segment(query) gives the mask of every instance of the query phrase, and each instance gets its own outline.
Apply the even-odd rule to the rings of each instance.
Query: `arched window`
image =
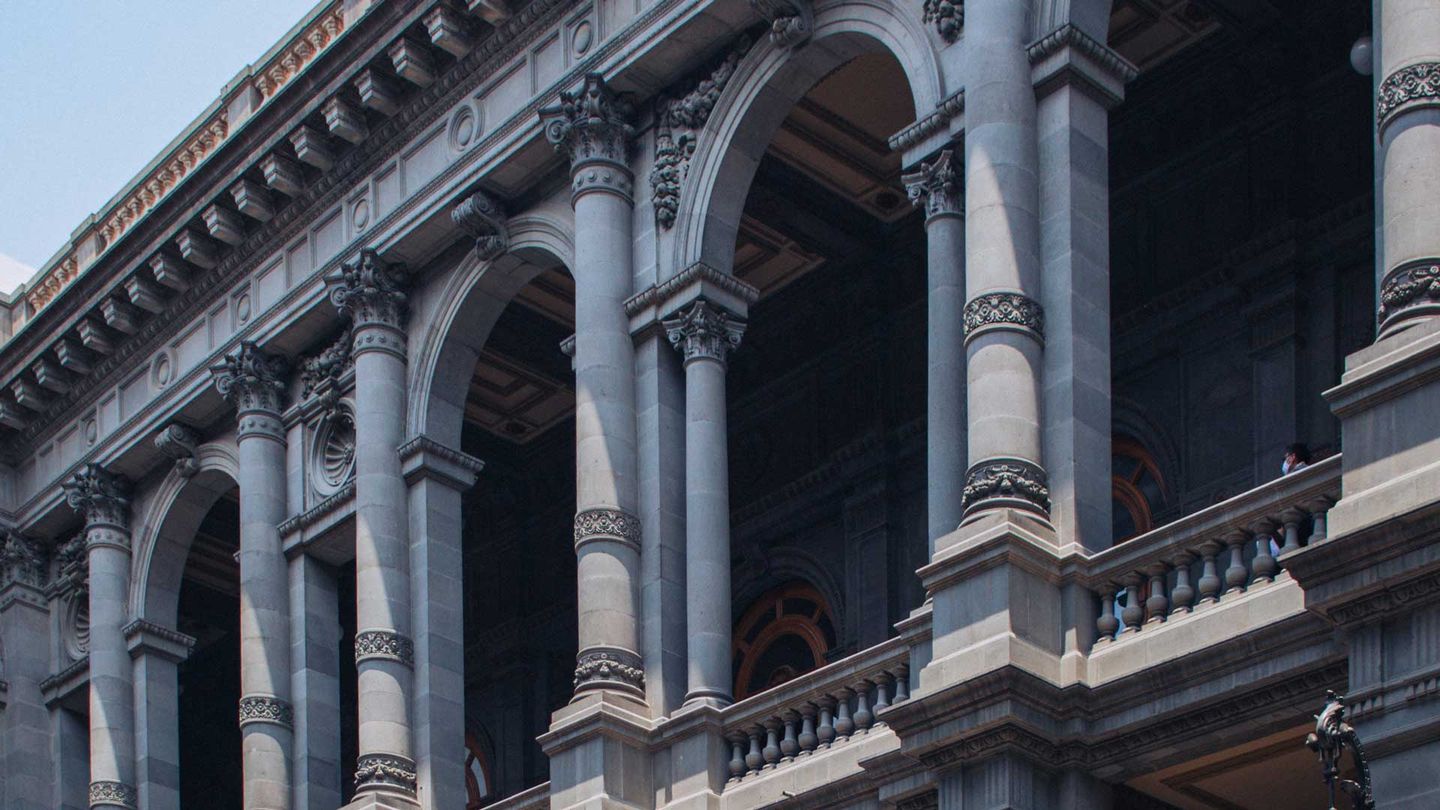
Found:
[[[493,787],[488,759],[477,738],[467,731],[466,742],[465,776],[467,797],[466,810],[477,810],[492,797]]]
[[[1112,518],[1114,543],[1122,542],[1154,528],[1154,510],[1163,504],[1165,497],[1165,483],[1158,466],[1151,455],[1141,443],[1127,436],[1115,436],[1112,442],[1112,496],[1113,502]]]
[[[835,628],[828,604],[816,589],[804,582],[791,582],[771,590],[754,601],[735,626],[733,648],[736,700],[764,691],[824,665],[827,653],[835,645]]]

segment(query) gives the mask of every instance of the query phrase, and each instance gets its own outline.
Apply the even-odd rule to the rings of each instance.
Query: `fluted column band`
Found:
[[[138,807],[137,792],[135,787],[116,781],[103,780],[90,782],[88,793],[88,807],[106,807],[123,808],[127,810],[134,810]]]
[[[1426,257],[1402,264],[1386,273],[1380,285],[1378,317],[1381,330],[1402,319],[1423,315],[1440,313],[1440,257]]]
[[[642,528],[640,518],[620,509],[588,509],[576,513],[574,525],[574,542],[577,549],[590,542],[603,541],[617,542],[633,548],[638,552],[641,546]]]
[[[408,667],[413,667],[414,649],[412,639],[390,630],[365,630],[357,633],[355,639],[355,659],[357,664],[367,660],[386,660],[398,662]]]
[[[1377,89],[1376,106],[1377,127],[1381,132],[1405,109],[1440,105],[1440,62],[1420,62],[1402,67],[1385,76]]]
[[[642,659],[637,653],[617,648],[593,648],[581,652],[577,657],[577,665],[574,677],[574,684],[578,692],[581,687],[617,687],[628,690],[633,690],[643,694],[645,678]]]
[[[397,790],[411,795],[415,794],[417,781],[416,768],[413,760],[404,756],[385,753],[371,753],[362,755],[358,758],[355,776],[356,792],[371,790]]]
[[[1047,476],[1043,468],[1032,462],[1017,458],[990,458],[972,465],[967,472],[963,500],[965,515],[982,508],[1014,507],[1049,514],[1050,504]]]
[[[272,695],[246,695],[239,700],[238,711],[239,727],[244,727],[251,724],[270,724],[292,729],[294,724],[294,710],[290,703]]]
[[[1044,315],[1042,305],[1037,301],[1019,292],[992,292],[978,295],[967,302],[964,311],[964,327],[966,343],[987,332],[998,330],[1015,331],[1030,335],[1039,342],[1044,342]]]

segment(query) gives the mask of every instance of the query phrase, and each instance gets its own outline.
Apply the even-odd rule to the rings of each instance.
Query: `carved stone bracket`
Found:
[[[963,179],[957,170],[952,149],[944,149],[931,163],[923,163],[914,171],[903,175],[902,179],[913,205],[924,207],[927,219],[943,215],[963,215]]]
[[[250,724],[271,724],[293,729],[293,707],[287,702],[273,696],[265,695],[247,695],[240,699],[238,712],[239,726],[243,727]]]
[[[37,588],[42,587],[45,577],[44,558],[38,545],[35,541],[12,530],[3,530],[0,534],[0,573],[0,588],[13,583],[18,583]]]
[[[617,685],[634,689],[643,692],[644,686],[644,670],[640,656],[632,652],[616,649],[596,649],[583,652],[577,658],[577,667],[575,671],[574,683],[577,690],[589,686],[602,687],[606,685]]]
[[[633,124],[634,110],[629,101],[616,94],[600,74],[591,72],[585,76],[581,89],[575,92],[561,92],[559,105],[540,109],[539,115],[546,138],[557,151],[568,156],[577,175],[585,163],[600,162],[611,164],[628,172],[628,156],[630,144],[635,132]]]
[[[68,504],[85,518],[87,530],[106,528],[127,532],[129,524],[129,483],[124,477],[110,472],[97,464],[91,463],[84,466],[62,485]],[[128,549],[128,537],[123,544]],[[93,537],[89,542],[93,543],[97,540]]]
[[[1404,264],[1387,273],[1381,282],[1378,318],[1382,328],[1395,320],[1433,309],[1440,309],[1440,258],[1425,258]]]
[[[1041,467],[1027,460],[1010,458],[997,458],[980,462],[969,469],[962,497],[964,509],[967,514],[978,508],[1016,506],[1048,514],[1050,506],[1046,472]]]
[[[923,22],[934,25],[938,35],[947,43],[952,43],[957,40],[962,30],[964,21],[964,0],[924,0],[922,16]]]
[[[179,423],[172,423],[160,431],[154,439],[154,446],[174,460],[174,468],[182,477],[191,478],[199,471],[199,464],[195,454],[201,437],[194,429]]]
[[[1378,128],[1382,130],[1393,118],[1400,107],[1415,102],[1426,104],[1440,104],[1440,62],[1423,62],[1402,67],[1384,78],[1377,89],[1376,114]]]
[[[456,205],[451,212],[451,220],[473,238],[477,255],[483,260],[491,260],[505,253],[509,246],[509,237],[504,206],[498,201],[482,191],[476,191]]]
[[[396,632],[385,630],[368,630],[357,633],[355,640],[355,654],[357,664],[363,661],[375,659],[396,661],[407,666],[413,665],[413,642],[408,638]]]
[[[374,249],[362,249],[357,261],[343,265],[325,278],[330,300],[342,314],[352,320],[357,332],[367,326],[383,326],[397,331],[403,328],[406,313],[407,295],[403,292],[405,278],[402,266],[384,261]],[[357,336],[354,349],[357,353],[362,350],[362,341]]]
[[[333,411],[339,402],[340,394],[339,381],[353,361],[353,326],[347,325],[334,341],[316,355],[303,359],[300,364],[299,373],[302,401],[314,395],[321,397],[321,407],[328,412]]]
[[[55,551],[56,575],[52,586],[60,593],[72,592],[82,597],[88,592],[88,559],[84,532],[59,545]]]
[[[663,322],[671,344],[681,351],[687,364],[695,360],[706,359],[725,364],[728,353],[739,346],[743,333],[745,324],[703,300],[696,301],[674,318]]]
[[[218,392],[238,410],[243,425],[246,413],[261,412],[278,417],[283,407],[285,381],[288,365],[283,357],[264,352],[252,341],[244,341],[237,352],[227,356],[210,370]]]
[[[88,794],[88,806],[93,807],[113,807],[134,810],[137,806],[137,793],[135,787],[116,781],[95,781],[90,783]]]
[[[664,230],[673,226],[678,210],[680,193],[696,143],[696,133],[704,128],[720,96],[753,43],[743,34],[726,52],[722,60],[692,89],[677,97],[664,95],[656,103],[656,125],[655,162],[649,177],[657,227]]]
[[[358,758],[355,779],[357,792],[367,790],[384,789],[397,790],[414,795],[416,788],[416,771],[414,761],[404,756],[379,753],[363,754]]]
[[[770,24],[770,38],[773,44],[783,49],[793,49],[808,41],[813,32],[813,12],[809,0],[750,0],[751,8]]]
[[[964,311],[964,330],[967,341],[976,334],[994,328],[1029,332],[1042,341],[1044,335],[1043,310],[1038,302],[1020,293],[1000,292],[979,295],[967,302]]]
[[[632,546],[638,550],[641,542],[642,530],[639,518],[624,511],[611,509],[589,509],[576,514],[574,528],[574,540],[577,547],[585,543],[600,540],[609,540],[616,541]]]

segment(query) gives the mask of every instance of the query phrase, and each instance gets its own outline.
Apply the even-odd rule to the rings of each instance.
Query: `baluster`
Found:
[[[796,727],[798,716],[794,711],[787,711],[784,715],[784,735],[780,743],[780,749],[782,756],[782,762],[791,762],[799,751],[799,746],[796,734]]]
[[[1248,578],[1248,572],[1244,562],[1244,556],[1243,546],[1248,537],[1244,531],[1235,530],[1226,535],[1224,539],[1230,551],[1229,564],[1225,572],[1225,578],[1226,588],[1222,596],[1237,594],[1243,591]]]
[[[732,732],[727,738],[731,744],[731,758],[728,765],[731,777],[730,782],[738,782],[744,775],[747,769],[744,752],[745,735],[737,732]]]
[[[1167,569],[1164,563],[1156,562],[1147,567],[1146,572],[1149,577],[1149,596],[1145,603],[1145,609],[1148,623],[1159,623],[1164,621],[1168,610],[1168,602],[1165,592]]]
[[[853,717],[858,733],[866,733],[873,724],[874,716],[869,707],[869,694],[871,682],[867,680],[859,683],[853,688],[856,695],[856,709]]]
[[[765,721],[764,726],[766,734],[766,743],[762,751],[765,770],[770,770],[774,768],[781,758],[781,750],[779,744],[779,735],[781,724],[777,718],[772,718]]]
[[[1190,613],[1195,592],[1190,583],[1190,567],[1195,558],[1193,554],[1186,552],[1182,552],[1171,559],[1171,565],[1175,568],[1177,580],[1176,585],[1171,594],[1171,615]]]
[[[888,672],[881,672],[875,680],[876,696],[873,710],[876,717],[875,725],[883,725],[883,721],[878,718],[880,714],[891,705],[888,695],[890,682],[892,678]]]
[[[1200,547],[1203,563],[1202,574],[1198,581],[1200,600],[1199,605],[1208,605],[1217,602],[1221,583],[1217,570],[1217,556],[1224,546],[1214,541],[1208,541]]]
[[[764,732],[760,726],[752,726],[748,733],[749,739],[749,750],[745,758],[747,769],[747,774],[754,774],[759,772],[764,763],[760,742],[760,735]]]
[[[1255,583],[1265,583],[1272,582],[1278,570],[1278,565],[1271,549],[1273,532],[1276,524],[1269,519],[1261,518],[1251,524],[1250,530],[1255,540],[1256,548],[1256,556],[1252,563]]]
[[[836,742],[842,742],[848,739],[854,731],[855,726],[850,713],[850,690],[844,688],[836,695],[837,705],[837,711],[835,723]]]
[[[802,722],[801,730],[797,741],[800,748],[798,756],[802,757],[810,755],[816,748],[819,741],[815,730],[816,708],[814,704],[807,703],[801,710]]]
[[[1280,556],[1300,549],[1299,527],[1305,515],[1300,510],[1292,508],[1286,510],[1281,514],[1284,536],[1284,542],[1280,549]]]
[[[1118,588],[1115,582],[1107,582],[1100,593],[1101,609],[1096,621],[1096,626],[1098,634],[1097,644],[1112,642],[1119,627],[1119,621],[1115,614],[1115,594]]]
[[[1138,632],[1144,619],[1144,610],[1140,598],[1140,586],[1142,579],[1137,573],[1130,573],[1125,576],[1123,580],[1126,592],[1126,603],[1122,611],[1121,618],[1125,625],[1124,634]]]
[[[1312,531],[1307,542],[1310,545],[1323,542],[1327,539],[1327,512],[1333,504],[1333,500],[1327,496],[1323,496],[1305,506],[1310,511],[1313,525]]]
[[[818,701],[819,709],[819,726],[817,730],[818,744],[819,749],[828,749],[836,738],[836,732],[833,720],[833,714],[835,703],[832,697],[826,696]]]
[[[902,664],[897,668],[895,682],[895,691],[893,703],[899,703],[909,699],[909,684],[908,680],[909,672],[908,665]]]

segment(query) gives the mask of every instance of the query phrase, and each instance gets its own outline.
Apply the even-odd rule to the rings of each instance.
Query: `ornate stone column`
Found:
[[[406,341],[403,325],[407,306],[399,268],[388,264],[370,249],[326,279],[332,303],[353,322],[356,405],[355,493],[357,626],[355,650],[358,673],[359,754],[356,773],[357,800],[380,801],[377,796],[362,797],[358,794],[388,794],[386,799],[413,802],[417,788],[413,755],[410,702],[413,691],[413,643],[410,631],[410,579],[407,494],[398,452],[403,436],[406,407]]]
[[[0,761],[0,806],[17,810],[44,810],[53,806],[52,788],[54,777],[51,720],[39,685],[50,674],[49,647],[43,642],[50,637],[50,609],[43,590],[46,571],[40,548],[33,540],[6,529],[0,532],[0,643],[4,652],[4,675],[7,686],[4,711],[0,713],[0,739],[5,740]]]
[[[634,349],[624,305],[632,290],[633,177],[629,163],[633,110],[607,86],[600,75],[591,73],[577,93],[561,93],[561,104],[539,112],[547,139],[571,160],[575,235],[576,334],[575,338],[577,511],[574,533],[577,554],[579,650],[575,680],[577,695],[594,690],[611,690],[644,700],[644,675],[640,656],[638,594],[641,536],[637,508]]]
[[[287,562],[283,553],[278,526],[286,517],[285,429],[281,421],[287,369],[284,359],[264,352],[254,342],[242,342],[238,351],[210,369],[218,392],[237,409],[238,431],[240,518],[240,619],[241,697],[239,705],[245,808],[290,808],[292,791],[293,705],[291,699],[290,628]]]
[[[1374,17],[1378,28],[1374,46],[1377,87],[1376,116],[1378,135],[1376,158],[1381,236],[1378,267],[1380,334],[1382,338],[1440,313],[1440,207],[1435,203],[1440,194],[1440,5],[1431,0],[1376,0]]]
[[[84,517],[89,574],[89,722],[90,770],[89,807],[136,809],[132,667],[124,635],[131,556],[130,543],[128,481],[94,463],[86,465],[64,484],[68,504]]]
[[[1039,297],[1040,282],[1038,164],[1035,97],[1024,43],[1028,34],[1025,4],[996,1],[967,5],[965,22],[966,68],[965,197],[966,219],[965,270],[967,301],[964,311],[968,385],[968,468],[963,496],[965,515],[1006,506],[1047,516],[1050,506],[1046,475],[1041,463],[1040,378],[1043,341],[1043,317]]]
[[[740,344],[744,323],[701,298],[664,323],[669,339],[684,355],[685,399],[687,643],[688,671],[686,702],[728,705],[732,700],[731,638],[732,634],[729,496],[725,371],[727,354]]]
[[[928,320],[927,324],[927,515],[929,551],[933,556],[935,539],[956,529],[963,515],[963,495],[966,463],[964,330],[965,284],[965,227],[962,179],[951,149],[946,149],[932,162],[923,164],[903,177],[912,202],[926,211]]]

